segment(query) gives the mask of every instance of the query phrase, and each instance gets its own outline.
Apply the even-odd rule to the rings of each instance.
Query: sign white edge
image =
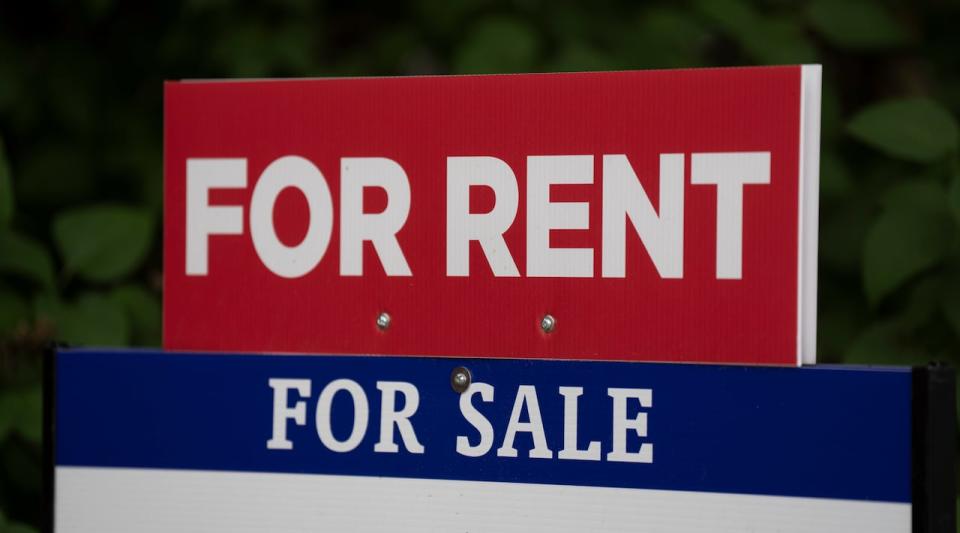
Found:
[[[802,65],[801,69],[799,191],[798,255],[799,259],[798,277],[797,348],[797,366],[816,363],[818,238],[821,98],[822,65]]]

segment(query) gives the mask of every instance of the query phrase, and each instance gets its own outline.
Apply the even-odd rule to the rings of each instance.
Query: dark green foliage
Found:
[[[957,149],[958,129],[957,122],[945,108],[930,99],[898,99],[875,104],[860,112],[850,120],[848,128],[850,133],[859,140],[897,158],[924,163],[932,162],[951,154],[955,154]]]
[[[149,251],[152,241],[153,219],[149,211],[132,207],[99,205],[63,211],[53,219],[52,228],[54,241],[60,254],[66,275],[76,274],[86,281],[95,282],[111,282],[125,277],[140,266]]]
[[[903,24],[897,21],[894,14],[880,3],[868,0],[814,0],[808,5],[807,14],[810,25],[828,42],[840,48],[853,49],[881,49],[895,47],[907,43],[907,32]]]
[[[11,278],[19,278],[10,281],[28,281],[32,283],[29,291],[54,291],[56,287],[53,262],[44,244],[33,239],[10,231],[0,231],[0,248],[3,252],[0,256],[0,273]]]
[[[0,2],[0,531],[30,531],[40,522],[39,348],[50,339],[90,345],[159,345],[160,331],[162,164],[162,81],[183,78],[389,75],[657,68],[820,62],[824,65],[820,236],[819,359],[824,362],[918,364],[935,358],[960,364],[960,164],[957,117],[960,112],[960,61],[956,36],[960,7],[956,1],[918,2],[870,0],[726,0],[547,2],[543,0],[485,0],[340,3],[291,0],[237,4],[224,0],[173,0],[159,3],[91,0],[76,2]]]
[[[876,304],[911,278],[939,263],[950,251],[956,232],[956,224],[950,217],[943,187],[934,182],[918,181],[900,184],[891,188],[880,214],[867,234],[862,258],[864,287],[868,301],[872,304]]]
[[[4,146],[0,143],[0,230],[10,225],[14,212],[14,195],[10,171],[5,152]]]
[[[491,17],[478,22],[464,38],[453,61],[453,70],[459,73],[472,74],[495,72],[521,72],[533,70],[537,67],[540,48],[539,36],[533,27],[515,18],[505,17]]]

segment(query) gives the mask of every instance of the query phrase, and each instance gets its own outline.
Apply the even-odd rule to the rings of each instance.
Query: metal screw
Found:
[[[541,329],[546,333],[550,333],[555,329],[556,325],[556,321],[554,317],[550,314],[546,314],[542,319],[540,325]]]
[[[469,369],[462,367],[457,367],[453,369],[450,377],[451,387],[458,393],[462,393],[468,389],[472,381],[472,377]]]
[[[381,330],[385,330],[390,327],[391,321],[391,316],[386,312],[381,312],[378,317],[376,322],[377,326]]]

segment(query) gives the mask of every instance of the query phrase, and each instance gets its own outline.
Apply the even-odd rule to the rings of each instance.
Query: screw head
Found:
[[[468,389],[472,381],[472,377],[469,369],[462,367],[455,367],[451,373],[450,379],[451,387],[458,393],[462,393]]]
[[[546,333],[550,333],[555,329],[556,325],[556,321],[554,317],[550,314],[546,314],[542,319],[540,323],[540,328]]]
[[[386,330],[390,326],[391,322],[391,316],[386,312],[381,312],[377,318],[376,322],[377,326],[380,330]]]

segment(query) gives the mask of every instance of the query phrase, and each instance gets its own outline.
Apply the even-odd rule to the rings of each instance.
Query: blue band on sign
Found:
[[[327,474],[595,486],[909,502],[911,469],[911,369],[824,367],[788,368],[565,361],[404,357],[224,355],[70,349],[58,352],[56,376],[56,465],[77,466]],[[467,416],[451,383],[451,369],[466,366],[473,374]]]

